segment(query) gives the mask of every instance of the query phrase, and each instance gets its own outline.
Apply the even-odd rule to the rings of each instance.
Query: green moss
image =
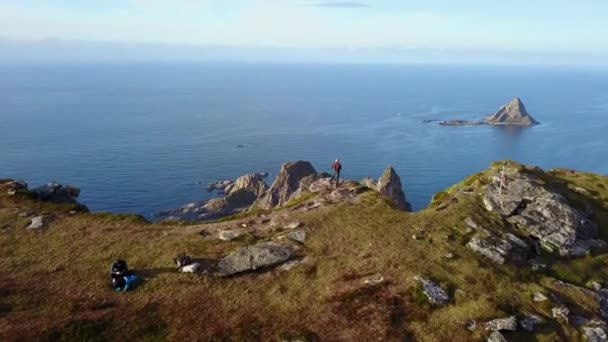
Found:
[[[289,201],[284,205],[280,208],[282,209],[286,209],[291,208],[308,201],[317,196],[317,193],[313,192],[305,192],[300,196]]]

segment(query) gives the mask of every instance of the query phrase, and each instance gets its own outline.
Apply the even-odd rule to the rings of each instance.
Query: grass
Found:
[[[194,227],[165,223],[151,224],[134,215],[71,213],[69,208],[7,196],[1,191],[0,199],[0,340],[188,340],[268,341],[292,338],[309,341],[342,340],[399,340],[440,341],[449,336],[452,341],[481,340],[487,333],[481,328],[470,334],[461,323],[472,319],[479,322],[528,310],[549,318],[551,308],[531,302],[531,294],[536,291],[554,293],[573,306],[578,314],[594,317],[596,308],[586,299],[554,287],[551,282],[557,278],[580,285],[592,280],[608,283],[608,258],[603,254],[580,259],[548,260],[550,267],[547,272],[531,272],[510,264],[497,266],[472,253],[465,246],[471,236],[466,231],[465,219],[470,216],[483,228],[500,233],[510,228],[503,220],[486,212],[476,196],[447,190],[429,208],[413,214],[394,210],[383,198],[371,191],[361,194],[357,203],[340,203],[305,212],[284,210],[276,213],[303,224],[309,236],[299,253],[311,260],[288,271],[259,272],[231,278],[178,274],[171,259],[184,250],[195,257],[217,260],[239,246],[270,238],[272,235],[226,242],[201,237]],[[564,171],[541,173],[547,185],[559,187],[580,204],[592,204],[600,221],[607,215],[600,203],[607,197],[608,180]],[[114,293],[108,284],[108,267],[114,258],[125,258],[131,267],[142,279],[138,289],[129,293]],[[421,274],[442,284],[453,300],[445,307],[432,307],[413,278]],[[557,325],[537,333],[513,335],[519,340],[539,340],[579,338],[574,329]],[[23,229],[29,219],[18,216],[24,210],[52,215],[50,226],[45,232],[33,232]],[[480,187],[494,169],[467,177],[459,186]],[[576,197],[567,184],[576,184],[591,191],[592,197]],[[374,287],[364,286],[364,280],[381,275],[386,281]],[[242,219],[262,212],[251,212],[230,217],[222,221]],[[308,194],[304,199],[288,203],[291,208],[311,199],[315,194]],[[452,253],[458,257],[447,261],[446,252]],[[413,234],[424,235],[424,239],[414,241]]]

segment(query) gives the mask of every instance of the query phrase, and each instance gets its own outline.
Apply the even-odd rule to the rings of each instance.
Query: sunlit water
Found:
[[[134,212],[149,216],[155,211],[176,207],[191,201],[210,198],[204,187],[208,182],[256,171],[269,171],[272,179],[282,162],[299,159],[312,161],[318,171],[328,171],[331,161],[337,157],[342,160],[344,177],[357,180],[367,176],[378,177],[387,164],[392,164],[401,176],[407,196],[417,210],[426,206],[434,193],[485,167],[493,160],[508,158],[546,168],[563,167],[608,173],[608,73],[602,70],[525,67],[317,65],[158,64],[134,65],[92,65],[3,66],[0,70],[0,177],[22,178],[34,186],[53,180],[78,186],[82,189],[80,200],[95,211]],[[531,114],[543,124],[528,129],[511,130],[488,126],[446,127],[421,123],[426,119],[481,119],[515,96],[521,97]]]

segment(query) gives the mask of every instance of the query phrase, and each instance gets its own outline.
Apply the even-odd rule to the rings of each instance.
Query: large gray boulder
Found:
[[[581,212],[576,209],[564,196],[544,186],[542,182],[534,176],[521,172],[508,173],[508,179],[500,192],[500,181],[497,176],[491,184],[487,185],[483,197],[483,201],[487,210],[496,212],[507,218],[512,223],[517,224],[527,229],[530,234],[538,238],[542,246],[551,251],[555,251],[562,255],[574,256],[586,254],[591,248],[604,246],[603,242],[594,240],[598,234],[598,227]]]
[[[272,242],[263,242],[255,245],[238,248],[220,261],[218,267],[220,276],[227,276],[250,271],[276,266],[289,260],[296,249],[292,245]]]
[[[292,199],[298,196],[300,187],[302,180],[309,176],[314,175],[317,173],[311,163],[306,161],[298,161],[283,164],[277,177],[273,183],[263,196],[256,202],[256,207],[264,209],[270,209],[284,205]]]
[[[520,98],[517,97],[512,99],[509,103],[504,105],[494,114],[486,117],[484,120],[485,124],[500,125],[530,126],[538,123],[527,111],[523,103]]]
[[[36,188],[31,191],[34,196],[39,200],[48,201],[59,203],[76,203],[76,199],[80,193],[80,189],[69,185],[64,185],[54,182],[52,182],[45,185]]]

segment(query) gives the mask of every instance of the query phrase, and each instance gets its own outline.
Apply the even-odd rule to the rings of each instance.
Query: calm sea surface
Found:
[[[204,187],[208,182],[256,171],[270,171],[270,183],[284,160],[310,160],[319,171],[329,171],[330,162],[337,157],[343,160],[345,178],[378,177],[387,164],[392,164],[401,176],[407,196],[417,210],[426,206],[434,193],[487,166],[493,160],[508,158],[546,168],[561,167],[608,173],[608,72],[604,70],[541,67],[332,65],[194,64],[90,65],[0,66],[0,177],[23,178],[33,187],[53,180],[78,186],[82,189],[80,200],[94,211],[133,212],[149,216],[155,211],[177,207],[187,202],[210,198]],[[515,96],[521,97],[530,113],[543,124],[532,128],[514,131],[493,127],[444,127],[421,123],[426,119],[478,119],[491,113]]]

